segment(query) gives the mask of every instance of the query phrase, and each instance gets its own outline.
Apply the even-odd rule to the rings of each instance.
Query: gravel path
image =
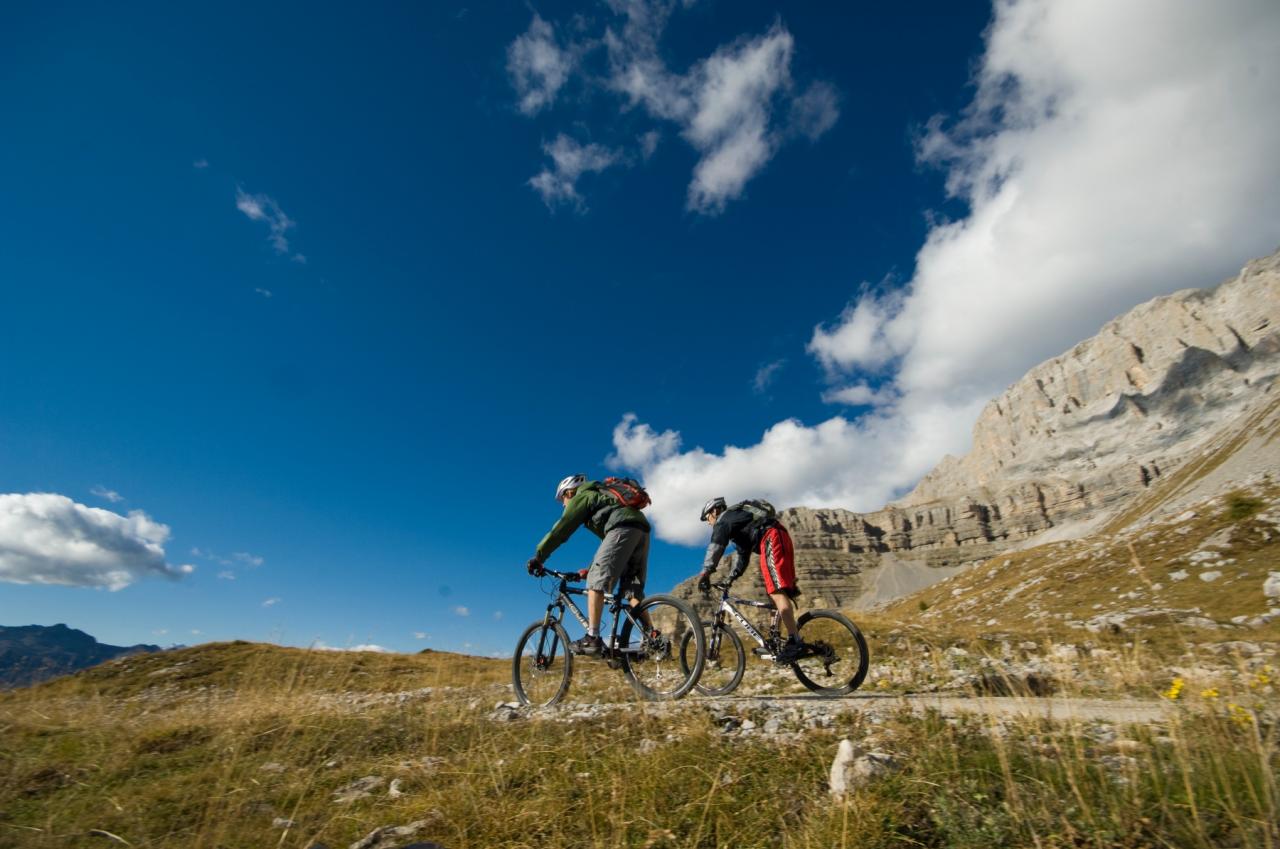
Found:
[[[675,702],[634,702],[602,703],[568,700],[550,708],[533,708],[510,702],[500,702],[491,715],[492,719],[508,721],[535,718],[566,722],[601,717],[620,712],[642,712],[649,715],[669,715],[695,711],[710,711],[722,717],[757,715],[787,716],[809,727],[824,726],[837,716],[852,714],[885,717],[907,710],[919,715],[933,709],[945,716],[977,714],[998,718],[1031,717],[1067,722],[1158,723],[1174,716],[1175,707],[1171,702],[1156,700],[1050,697],[993,697],[927,694],[898,695],[882,694],[857,694],[844,698],[829,699],[806,694],[779,696],[735,696],[716,698],[691,697]]]
[[[907,708],[918,714],[933,709],[948,716],[966,713],[1005,717],[1021,716],[1046,718],[1066,721],[1099,720],[1122,723],[1143,723],[1160,721],[1169,718],[1174,704],[1161,700],[1058,698],[942,696],[930,694],[896,695],[858,694],[844,699],[828,699],[805,695],[778,697],[731,697],[700,702],[770,709],[815,705],[825,706],[832,713],[860,712],[878,714],[892,713]]]

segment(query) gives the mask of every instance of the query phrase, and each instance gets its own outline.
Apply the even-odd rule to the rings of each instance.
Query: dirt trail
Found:
[[[1000,717],[1037,717],[1065,721],[1100,720],[1121,723],[1149,723],[1168,719],[1173,713],[1173,703],[1164,700],[1101,699],[1058,697],[1035,698],[1027,697],[985,697],[926,694],[898,695],[857,694],[843,699],[828,699],[805,695],[782,697],[731,697],[715,700],[726,705],[772,709],[782,709],[813,705],[824,705],[833,713],[870,713],[883,715],[897,712],[905,708],[919,714],[932,709],[948,716],[969,713]]]
[[[498,706],[503,719],[531,716],[561,721],[570,721],[638,710],[650,715],[670,715],[693,711],[712,711],[726,716],[756,714],[813,718],[857,714],[885,717],[907,710],[919,715],[934,709],[945,716],[975,714],[998,718],[1041,718],[1064,722],[1105,722],[1123,724],[1143,724],[1167,721],[1176,714],[1176,706],[1171,702],[1158,700],[1051,697],[992,697],[928,694],[897,695],[869,693],[859,693],[845,698],[823,698],[808,694],[773,696],[734,696],[715,698],[691,697],[675,702],[638,703],[634,702],[602,703],[568,700],[551,708],[528,708],[509,703]]]

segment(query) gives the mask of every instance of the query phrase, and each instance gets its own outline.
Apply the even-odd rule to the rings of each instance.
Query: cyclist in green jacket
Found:
[[[630,597],[632,607],[643,601],[650,542],[650,526],[644,515],[637,509],[623,505],[596,482],[587,480],[586,475],[572,475],[561,481],[556,490],[556,499],[565,506],[562,516],[538,545],[534,557],[528,561],[527,568],[531,575],[540,575],[547,559],[583,525],[602,540],[586,575],[587,612],[589,625],[587,634],[570,645],[575,653],[599,656],[603,649],[600,631],[605,593],[621,580],[620,592]]]

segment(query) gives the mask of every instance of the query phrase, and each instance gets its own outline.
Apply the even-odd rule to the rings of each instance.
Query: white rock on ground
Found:
[[[844,798],[860,787],[875,779],[895,771],[900,767],[889,754],[879,751],[867,751],[855,745],[852,740],[846,738],[841,741],[831,768],[829,783],[829,790],[832,796],[838,799]]]
[[[1263,591],[1265,597],[1272,598],[1280,598],[1280,572],[1272,571],[1263,584]]]

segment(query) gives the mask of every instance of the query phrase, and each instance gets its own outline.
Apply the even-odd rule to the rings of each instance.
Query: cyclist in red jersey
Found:
[[[711,538],[698,579],[699,590],[709,591],[711,579],[730,542],[735,545],[736,561],[730,572],[730,580],[735,580],[746,571],[752,552],[760,554],[760,568],[766,592],[779,610],[781,621],[788,638],[778,656],[779,661],[788,662],[799,653],[801,646],[798,635],[793,599],[800,594],[796,581],[793,543],[787,530],[777,519],[768,502],[746,501],[729,506],[721,496],[708,501],[702,509],[700,519],[712,526]]]

